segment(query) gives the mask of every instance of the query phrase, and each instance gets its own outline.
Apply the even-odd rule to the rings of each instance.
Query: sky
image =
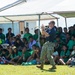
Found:
[[[0,0],[0,8],[2,8],[2,7],[12,3],[16,1],[19,1],[17,0]],[[59,22],[59,26],[64,27],[65,27],[65,19],[63,17],[56,15],[55,16],[60,18],[58,21]],[[74,25],[75,23],[75,18],[69,18],[68,17],[67,22],[68,27]],[[49,23],[49,19],[48,21],[41,21],[41,26],[42,24],[47,25]],[[57,1],[59,3],[65,0],[54,0],[54,3],[57,4]],[[35,0],[26,0],[29,1],[37,1]],[[55,20],[56,24],[57,26],[57,21]],[[38,26],[38,21],[37,24]],[[43,0],[43,1],[44,1],[45,0]],[[48,0],[46,0],[46,1],[47,1]]]

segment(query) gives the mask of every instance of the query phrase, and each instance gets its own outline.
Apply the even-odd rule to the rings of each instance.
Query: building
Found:
[[[0,28],[4,29],[3,30],[3,32],[5,35],[8,31],[9,26],[11,29],[12,27],[12,31],[15,35],[20,34],[21,31],[25,32],[24,31],[24,30],[27,26],[30,30],[30,33],[34,34],[34,31],[36,27],[36,21],[25,21],[27,22],[23,21],[19,21],[21,22],[14,22],[12,26],[12,23],[0,23]]]

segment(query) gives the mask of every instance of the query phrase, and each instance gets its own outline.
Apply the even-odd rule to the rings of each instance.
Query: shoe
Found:
[[[43,70],[43,66],[37,66],[35,67],[39,68]]]
[[[56,66],[53,66],[49,69],[56,69]]]

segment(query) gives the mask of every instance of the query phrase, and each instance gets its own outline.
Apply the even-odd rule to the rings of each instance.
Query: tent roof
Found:
[[[75,17],[75,0],[64,0],[64,1],[60,3],[54,7],[49,10],[51,10],[55,13],[60,15],[66,18]]]
[[[64,11],[60,12],[53,12],[56,13],[66,18],[71,18],[75,17],[75,11],[69,11],[65,12]]]
[[[46,12],[57,3],[62,1],[60,0],[55,0],[57,1],[49,0],[45,1],[47,0],[35,0],[33,1],[29,1],[25,3],[23,3],[14,7],[8,9],[4,11],[0,12],[0,15],[6,16],[7,15],[17,15],[30,14],[36,14],[44,12]]]
[[[45,20],[53,19],[57,18],[51,15],[52,14],[48,14],[46,13],[42,14],[43,12],[47,12],[50,8],[51,7],[55,5],[57,3],[62,1],[60,0],[55,0],[57,1],[49,0],[45,1],[47,0],[36,0],[34,1],[29,1],[25,3],[20,4],[20,5],[15,6],[4,11],[0,12],[0,16],[3,17],[4,16],[9,19],[13,21],[28,20],[26,21],[31,20],[38,20],[38,15],[36,14],[41,14],[41,20]],[[32,16],[33,16],[33,17],[32,18]]]
[[[4,16],[0,17],[0,23],[7,22],[8,22],[15,21],[13,22],[18,21],[34,21],[39,20],[39,15],[40,15],[40,20],[44,20],[57,19],[57,17],[55,17],[50,14],[30,14],[31,15],[18,15],[14,16],[16,15],[8,16]]]

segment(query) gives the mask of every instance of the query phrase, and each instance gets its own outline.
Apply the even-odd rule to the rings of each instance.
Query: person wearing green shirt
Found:
[[[20,63],[24,62],[28,61],[27,60],[31,55],[31,54],[28,50],[27,52],[27,48],[25,47],[23,47],[22,51],[22,55],[20,56],[19,61]]]
[[[68,49],[67,51],[67,46],[65,45],[63,45],[61,51],[60,55],[60,59],[59,60],[61,64],[65,65],[67,61],[68,60],[70,55],[70,51]]]
[[[28,39],[26,40],[29,41],[29,37],[33,35],[30,33],[29,32],[29,28],[25,28],[25,33],[23,37],[24,38]]]
[[[2,54],[2,48],[3,48],[0,44],[0,57]]]
[[[2,28],[0,28],[0,44],[3,44],[5,40],[5,36],[2,32]]]
[[[71,40],[70,39],[67,45],[69,50],[72,51],[72,49],[75,44],[75,36],[73,36],[72,35]]]
[[[38,40],[38,29],[37,28],[34,32],[36,33],[33,35],[34,40]]]
[[[11,62],[13,62],[17,64],[19,64],[19,59],[21,56],[21,54],[17,49],[15,45],[14,47],[12,47],[13,52],[11,60]]]

